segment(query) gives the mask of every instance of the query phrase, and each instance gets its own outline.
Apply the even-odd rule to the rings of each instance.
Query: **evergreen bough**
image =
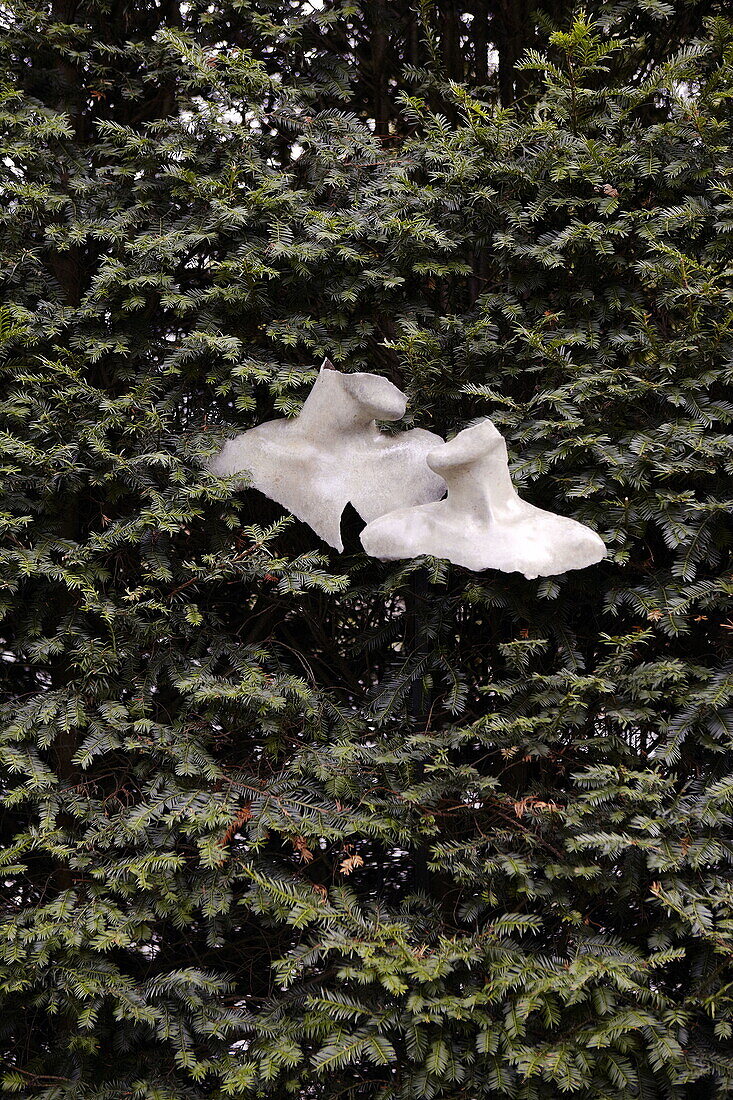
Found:
[[[733,737],[731,504],[733,495],[732,94],[733,25],[717,17],[698,35],[643,67],[644,43],[623,37],[634,18],[625,4],[577,14],[520,63],[525,98],[506,108],[441,69],[432,5],[421,5],[427,64],[394,72],[399,123],[387,134],[349,99],[349,75],[329,44],[358,5],[329,5],[313,15],[266,3],[127,6],[91,1],[6,7],[2,37],[2,416],[3,882],[0,1033],[4,1093],[47,1100],[199,1100],[223,1097],[544,1100],[568,1093],[588,1100],[724,1098],[733,1092]],[[448,433],[488,414],[508,439],[515,485],[529,501],[588,523],[608,542],[608,560],[587,570],[530,582],[516,574],[472,573],[429,558],[384,566],[360,552],[355,515],[343,518],[348,551],[340,557],[264,498],[207,473],[207,460],[231,434],[299,407],[325,354],[344,369],[381,372],[409,392],[409,424]],[[639,5],[653,24],[672,10],[660,3]]]

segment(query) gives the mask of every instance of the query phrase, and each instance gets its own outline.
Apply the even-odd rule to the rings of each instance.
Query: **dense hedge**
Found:
[[[0,1037],[6,1092],[49,1100],[187,1100],[231,1096],[549,1100],[567,1092],[588,1100],[726,1097],[733,1091],[733,737],[731,508],[733,381],[731,71],[733,27],[722,20],[644,73],[617,62],[644,46],[622,40],[629,11],[580,15],[522,62],[523,100],[505,109],[427,64],[389,87],[400,119],[388,135],[355,112],[320,102],[347,93],[316,51],[312,74],[273,72],[268,60],[282,38],[264,3],[133,9],[92,1],[47,9],[14,4],[0,46],[8,76],[3,94],[2,328],[3,876]],[[589,523],[608,542],[608,559],[586,570],[535,582],[515,574],[473,573],[430,559],[381,566],[360,552],[356,516],[344,516],[347,552],[340,556],[262,497],[206,472],[206,460],[229,434],[299,407],[324,354],[346,370],[376,370],[410,394],[407,422],[448,434],[487,414],[508,438],[514,481],[527,500]],[[422,42],[436,50],[425,4]]]

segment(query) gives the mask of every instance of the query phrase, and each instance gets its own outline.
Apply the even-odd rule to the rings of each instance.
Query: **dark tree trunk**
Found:
[[[369,71],[372,95],[372,105],[375,123],[375,132],[383,139],[388,138],[391,113],[388,95],[388,45],[386,0],[371,0],[368,9],[368,17],[370,28],[370,46]]]
[[[471,25],[474,50],[474,81],[480,87],[488,84],[489,74],[488,52],[489,44],[488,36],[489,26],[489,17],[488,6],[485,0],[476,0],[473,10],[474,17]]]

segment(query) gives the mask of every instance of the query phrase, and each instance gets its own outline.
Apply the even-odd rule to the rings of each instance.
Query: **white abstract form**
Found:
[[[349,502],[366,523],[396,509],[437,500],[445,493],[444,480],[427,465],[426,456],[444,441],[437,434],[418,428],[391,435],[379,430],[375,420],[396,421],[404,417],[407,397],[385,378],[369,373],[340,373],[326,360],[298,417],[268,421],[228,441],[209,466],[212,472],[222,475],[250,474],[249,484],[277,502],[307,524],[332,547],[343,550],[339,523],[345,507]]]
[[[492,568],[507,572],[520,571],[527,579],[558,574],[595,563],[605,557],[605,546],[599,536],[583,524],[536,507],[519,498],[511,482],[505,440],[489,419],[462,431],[426,457],[430,468],[447,482],[448,494],[445,499],[415,507],[402,507],[367,524],[360,537],[367,554],[387,561],[425,555],[443,558],[474,571]]]

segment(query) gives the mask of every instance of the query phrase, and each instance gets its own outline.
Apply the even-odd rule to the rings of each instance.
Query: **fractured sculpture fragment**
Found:
[[[401,507],[370,522],[361,533],[362,545],[369,555],[386,561],[426,555],[442,558],[475,571],[494,569],[507,572],[520,571],[527,579],[558,574],[599,562],[605,555],[605,546],[599,536],[585,525],[534,506],[520,498],[512,485],[505,440],[488,418],[458,433],[453,439],[428,453],[427,465],[448,484],[447,498],[415,506]]]
[[[308,525],[333,548],[343,550],[340,527],[343,510],[349,502],[366,523],[401,507],[422,504],[439,499],[445,492],[444,480],[428,466],[425,456],[443,442],[440,436],[421,428],[390,434],[379,429],[375,421],[397,421],[406,414],[406,396],[384,377],[368,373],[341,373],[326,360],[298,416],[268,421],[229,440],[210,464],[211,471],[221,475],[250,474],[249,484],[283,506]]]

